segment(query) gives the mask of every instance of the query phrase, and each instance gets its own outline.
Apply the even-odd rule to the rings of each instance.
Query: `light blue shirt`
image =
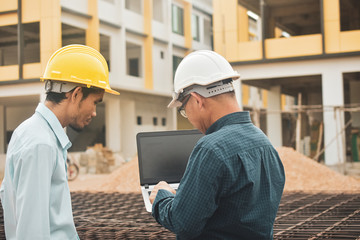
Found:
[[[16,239],[34,239],[38,240],[45,239],[79,239],[76,230],[73,219],[70,193],[67,180],[66,167],[67,149],[72,145],[55,114],[43,104],[41,102],[36,109],[34,115],[19,125],[13,134],[8,148],[6,160],[5,175],[1,187],[1,200],[4,214],[5,230],[7,240]]]

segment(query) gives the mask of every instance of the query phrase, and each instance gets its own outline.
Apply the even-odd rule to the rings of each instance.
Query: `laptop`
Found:
[[[154,186],[160,181],[165,181],[170,184],[170,186],[176,190],[185,171],[189,157],[193,149],[197,142],[203,135],[199,130],[178,130],[176,131],[139,132],[136,137],[138,154],[139,169],[140,183],[143,197],[146,209],[150,213],[152,210],[152,204],[150,203],[149,196]]]

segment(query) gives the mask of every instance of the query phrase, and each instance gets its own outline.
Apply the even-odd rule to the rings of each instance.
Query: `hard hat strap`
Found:
[[[206,98],[218,95],[220,94],[234,91],[234,87],[233,86],[232,81],[219,81],[206,86],[197,85],[193,85],[185,89],[181,95],[178,99],[183,98],[192,92],[195,92]]]
[[[45,89],[47,93],[50,92],[62,93],[72,91],[70,90],[74,89],[74,88],[79,86],[79,84],[77,84],[69,82],[60,82],[56,81],[46,80],[45,83]]]

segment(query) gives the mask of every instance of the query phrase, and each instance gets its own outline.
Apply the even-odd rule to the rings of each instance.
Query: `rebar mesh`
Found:
[[[360,194],[332,193],[319,193],[315,194],[295,193],[284,193],[274,225],[274,239],[360,239]],[[72,192],[72,199],[74,220],[80,239],[84,240],[109,239],[175,239],[175,235],[166,229],[159,225],[145,209],[141,194],[104,193]],[[4,226],[2,214],[2,209],[0,209],[0,239],[5,239]]]

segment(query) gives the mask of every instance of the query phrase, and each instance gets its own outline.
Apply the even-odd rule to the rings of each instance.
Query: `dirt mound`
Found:
[[[282,147],[277,149],[284,165],[286,177],[285,191],[301,191],[305,192],[324,191],[355,191],[360,192],[360,181],[352,177],[342,175],[315,161],[297,152],[291,148]],[[135,192],[140,193],[140,184],[137,158],[135,157],[110,174],[104,175],[81,175],[74,181],[69,183],[71,191],[88,191],[93,192],[97,191],[112,192],[121,192],[126,193]]]
[[[125,193],[136,192],[141,192],[138,166],[138,162],[137,158],[135,158],[130,161],[124,164],[124,165],[113,172],[105,179],[104,180],[103,185],[102,183],[100,187],[103,191],[110,192],[121,192]]]
[[[303,155],[291,148],[282,147],[277,149],[284,166],[286,176],[285,191],[302,191],[306,192],[321,191],[360,191],[360,181],[350,176],[345,176],[334,171],[323,165],[318,163],[311,159]]]

